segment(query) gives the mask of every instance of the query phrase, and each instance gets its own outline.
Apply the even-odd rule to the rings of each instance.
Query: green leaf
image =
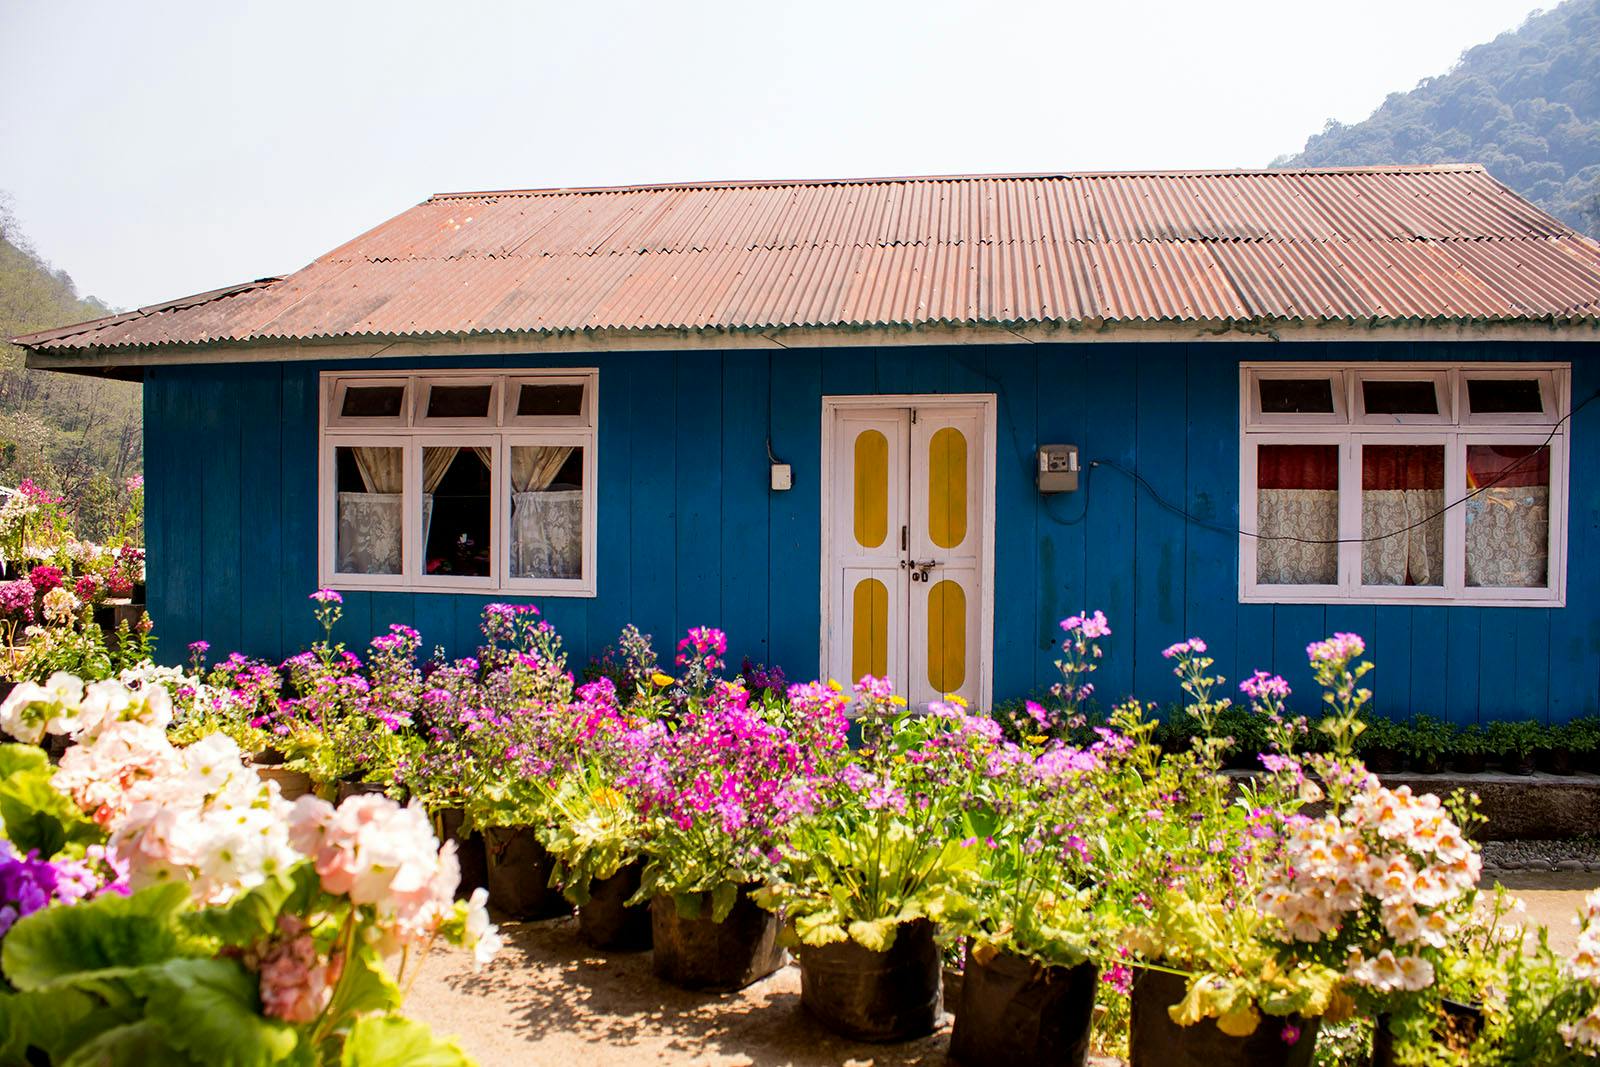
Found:
[[[18,990],[33,990],[123,977],[144,965],[161,963],[175,956],[193,954],[177,927],[177,913],[190,901],[187,885],[170,883],[151,887],[129,897],[108,894],[70,907],[45,908],[19,921],[6,936],[0,954],[0,969]]]
[[[98,826],[83,816],[74,803],[51,785],[53,771],[43,750],[30,745],[0,744],[0,818],[5,836],[23,853],[36,850],[45,858],[55,856],[68,843],[90,844],[103,841],[105,836]]]
[[[878,952],[886,951],[893,945],[897,932],[897,923],[892,919],[880,919],[871,921],[857,920],[850,923],[848,929],[849,936],[865,949]]]
[[[299,1036],[287,1023],[262,1017],[258,994],[258,979],[234,959],[175,959],[157,967],[146,968],[130,981],[146,995],[146,1016],[163,1031],[168,1042],[202,1062],[219,1067],[262,1067],[283,1061],[293,1053]]]
[[[171,1045],[162,1029],[147,1019],[106,1029],[91,1040],[81,1045],[67,1058],[59,1062],[59,1067],[150,1067],[158,1064],[162,1067],[198,1067],[196,1061]]]
[[[363,946],[357,949],[339,986],[339,1003],[329,1007],[340,1014],[385,1013],[399,1009],[403,998],[401,992],[371,948]]]
[[[311,863],[303,863],[285,874],[278,875],[238,897],[225,906],[209,907],[186,915],[183,922],[195,933],[216,938],[226,945],[240,947],[252,945],[266,938],[276,930],[278,917],[291,901],[307,902],[319,882]],[[291,907],[290,912],[304,913],[305,908]]]
[[[366,1016],[357,1020],[345,1042],[340,1061],[341,1067],[472,1067],[472,1062],[452,1040],[437,1038],[426,1025],[400,1016]]]
[[[839,923],[837,914],[830,911],[813,915],[797,916],[793,923],[795,934],[801,943],[814,947],[847,940],[849,935],[844,927]]]
[[[44,1051],[51,1061],[59,1061],[97,1028],[83,1025],[95,1015],[98,1006],[95,998],[72,989],[46,992],[36,991],[0,994],[0,1063],[9,1064],[23,1061],[29,1047]]]
[[[718,923],[723,922],[736,904],[740,887],[735,883],[724,881],[715,886],[711,892],[712,902],[712,921]]]
[[[702,893],[674,893],[673,897],[678,916],[683,919],[692,920],[700,918],[702,910]]]

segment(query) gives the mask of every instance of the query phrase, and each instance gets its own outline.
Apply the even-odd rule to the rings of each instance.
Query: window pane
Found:
[[[354,384],[346,386],[340,413],[343,418],[397,418],[402,414],[406,386],[399,385],[359,386]]]
[[[1544,588],[1548,583],[1549,510],[1550,472],[1549,449],[1541,445],[1469,445],[1466,451],[1467,487],[1470,497],[1465,504],[1466,538],[1466,585],[1480,587]]]
[[[401,574],[402,555],[403,449],[396,447],[364,446],[340,446],[335,449],[336,481],[336,546],[335,571],[347,574]]]
[[[1306,378],[1272,379],[1259,379],[1261,410],[1264,414],[1308,413],[1333,413],[1335,409],[1331,380],[1324,378]]]
[[[1442,586],[1444,565],[1444,472],[1445,450],[1443,445],[1364,445],[1362,449],[1362,583],[1366,585],[1403,585]]]
[[[492,543],[491,474],[492,449],[487,446],[430,446],[423,448],[423,493],[421,499],[425,573],[430,575],[489,576]]]
[[[1432,380],[1389,380],[1375,379],[1362,381],[1364,408],[1367,414],[1418,414],[1435,415],[1439,413],[1436,385]]]
[[[426,415],[430,418],[481,418],[488,416],[492,385],[474,385],[450,386],[434,385],[429,388]]]
[[[509,480],[511,503],[510,576],[514,578],[576,579],[582,578],[583,536],[584,457],[581,445],[511,446]]]
[[[580,384],[564,384],[538,385],[522,384],[519,390],[516,414],[520,416],[545,417],[576,417],[582,414],[584,385]]]
[[[1543,408],[1540,380],[1533,378],[1523,379],[1468,379],[1467,386],[1469,407],[1472,413],[1480,414],[1526,413],[1542,414]]]
[[[1333,584],[1337,583],[1339,445],[1260,445],[1257,452],[1257,581],[1269,584]]]

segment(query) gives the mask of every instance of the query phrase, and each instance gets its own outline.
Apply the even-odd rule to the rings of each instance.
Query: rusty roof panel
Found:
[[[1594,321],[1600,308],[1600,248],[1519,198],[1476,166],[1011,176],[740,183],[440,194],[359,236],[298,272],[19,339],[41,350],[112,349],[197,343],[553,331],[1060,322]]]

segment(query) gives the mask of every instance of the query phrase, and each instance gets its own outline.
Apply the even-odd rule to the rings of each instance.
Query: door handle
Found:
[[[911,577],[912,581],[928,582],[929,578],[929,571],[933,568],[940,565],[942,561],[934,560],[909,560],[902,562],[902,566],[909,568],[912,572]]]

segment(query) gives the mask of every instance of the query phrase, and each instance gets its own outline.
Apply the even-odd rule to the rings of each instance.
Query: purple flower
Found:
[[[1171,659],[1190,654],[1207,652],[1207,646],[1203,639],[1195,636],[1184,641],[1172,645],[1163,651],[1163,657]]]
[[[1258,700],[1269,698],[1286,699],[1291,693],[1289,685],[1281,676],[1271,675],[1264,671],[1258,670],[1251,676],[1240,683],[1240,690],[1252,698]]]
[[[342,595],[333,589],[324,587],[311,594],[309,598],[321,604],[342,604]]]

